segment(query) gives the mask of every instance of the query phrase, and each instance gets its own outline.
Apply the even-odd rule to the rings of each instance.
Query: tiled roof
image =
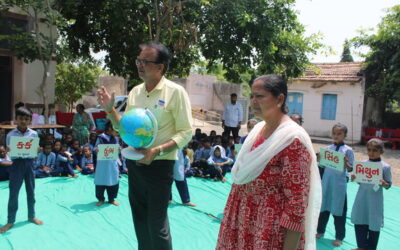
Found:
[[[307,81],[327,81],[332,82],[330,81],[351,82],[359,82],[362,78],[361,72],[362,68],[362,62],[348,62],[346,63],[319,63],[313,64],[313,67],[307,69],[304,75],[301,77],[292,79],[296,81],[298,80]]]

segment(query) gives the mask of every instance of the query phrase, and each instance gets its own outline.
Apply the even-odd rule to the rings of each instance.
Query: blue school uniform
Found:
[[[80,167],[82,167],[81,162],[82,164],[82,158],[83,158],[82,154],[78,153],[79,154],[75,154],[72,156],[73,162],[74,163],[72,163],[74,167],[77,165]],[[76,150],[72,148],[69,148],[69,152],[72,153],[74,153]]]
[[[185,175],[185,170],[191,169],[190,168],[190,160],[188,156],[184,156],[182,150],[178,150],[178,160],[176,160],[174,165],[173,174],[176,186],[180,195],[182,203],[186,203],[190,202],[190,197],[186,180]],[[172,199],[172,194],[171,192],[170,199],[171,201]]]
[[[190,169],[190,160],[188,156],[184,156],[181,149],[178,152],[178,160],[175,161],[174,168],[173,177],[174,175],[174,180],[179,181],[184,181],[185,177],[185,171],[186,171]]]
[[[35,166],[35,175],[37,178],[41,178],[50,177],[51,175],[51,173],[55,168],[56,155],[52,152],[49,152],[51,153],[47,155],[43,152],[40,152],[37,158]],[[50,167],[52,170],[50,172],[46,172],[42,169],[38,167],[43,166]]]
[[[368,225],[369,230],[374,231],[380,231],[380,228],[383,227],[383,190],[381,186],[376,192],[374,189],[374,184],[360,183],[358,191],[354,202],[351,216],[351,220],[353,224],[362,225]],[[391,168],[388,164],[383,161],[379,161],[382,165],[382,178],[391,185],[392,183]]]
[[[328,168],[325,168],[322,180],[322,193],[323,191],[322,201],[321,212],[328,211],[335,216],[342,216],[343,212],[343,208],[345,203],[347,186],[347,168],[340,172],[336,170]],[[343,153],[348,159],[349,164],[353,166],[354,158],[354,154],[352,148],[344,144],[338,145],[333,144],[325,148],[327,149]]]
[[[56,159],[55,168],[55,172],[62,173],[60,174],[65,176],[67,175],[71,175],[73,176],[75,174],[72,166],[72,163],[68,161],[68,158],[64,156],[59,153],[56,153]]]
[[[14,224],[18,207],[18,197],[20,189],[22,185],[23,181],[25,181],[25,184],[27,196],[28,218],[35,218],[35,211],[34,207],[35,201],[34,193],[35,181],[34,166],[35,162],[35,158],[28,159],[16,158],[11,157],[13,164],[9,169],[9,191],[8,214],[8,222],[6,223]],[[11,146],[10,145],[11,136],[26,137],[38,137],[37,132],[29,128],[23,133],[16,128],[11,131],[7,134],[6,141],[7,146]]]
[[[90,159],[85,156],[82,157],[81,164],[82,171],[81,173],[85,175],[92,174],[94,173],[94,170],[92,170],[85,166],[88,164],[92,164],[94,167],[94,163],[95,165],[93,158],[93,154]]]
[[[210,156],[211,150],[213,149],[209,148],[210,149],[203,148],[199,148],[201,149],[196,150],[194,157],[195,161],[198,160],[203,159],[207,160]]]
[[[2,163],[9,162],[11,162],[11,160],[7,154],[5,158],[0,158],[0,181],[10,180],[9,179],[9,166],[2,166],[1,167]]]
[[[95,185],[108,186],[113,186],[118,184],[119,182],[119,171],[118,160],[98,160],[97,162],[95,175],[94,180]],[[97,148],[99,144],[119,144],[119,141],[117,137],[107,135],[107,134],[103,133],[98,136],[98,138],[96,144],[96,148]]]

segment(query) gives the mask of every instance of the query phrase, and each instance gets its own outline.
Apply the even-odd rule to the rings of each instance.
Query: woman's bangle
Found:
[[[109,111],[104,111],[108,114],[111,114],[114,110],[114,106],[111,110],[112,111],[107,112]]]

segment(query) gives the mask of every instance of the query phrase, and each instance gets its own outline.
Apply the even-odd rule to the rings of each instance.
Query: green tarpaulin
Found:
[[[95,189],[92,176],[81,176],[77,178],[68,178],[60,177],[54,178],[36,179],[36,216],[45,222],[43,226],[37,226],[26,222],[27,217],[26,194],[24,185],[21,189],[16,224],[11,230],[4,234],[0,235],[0,250],[12,249],[19,250],[70,250],[91,250],[114,249],[118,250],[131,249],[137,249],[136,242],[127,193],[128,193],[127,180],[126,176],[121,177],[119,194],[117,200],[121,205],[117,207],[109,204],[104,205],[100,208],[96,207]],[[189,178],[188,182],[191,200],[198,205],[195,209],[179,205],[180,199],[174,184],[173,187],[173,197],[174,203],[169,206],[169,218],[171,227],[174,249],[181,250],[203,250],[215,249],[220,223],[215,217],[222,218],[224,206],[230,190],[231,182],[230,176],[228,176],[228,182],[224,183],[203,179]],[[400,209],[400,187],[393,187],[388,190],[384,190],[385,202],[385,226],[381,232],[378,249],[399,249],[400,231],[400,217],[398,213]],[[348,185],[348,201],[349,205],[347,225],[346,224],[347,235],[342,246],[336,249],[350,249],[356,247],[353,226],[349,219],[353,202],[358,186],[355,182]],[[0,225],[6,224],[7,219],[8,182],[0,182]],[[318,249],[335,249],[330,243],[334,238],[333,218],[331,218],[324,239],[318,240]]]

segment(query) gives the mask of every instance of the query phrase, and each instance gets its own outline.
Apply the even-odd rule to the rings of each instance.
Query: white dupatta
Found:
[[[252,147],[266,122],[260,122],[255,126],[246,139],[237,157],[237,159],[232,169],[232,176],[234,184],[246,184],[256,179],[263,171],[270,160],[276,155],[288,146],[297,138],[307,149],[312,159],[310,169],[310,184],[308,204],[305,214],[305,250],[316,250],[316,243],[315,236],[321,204],[322,195],[320,178],[315,154],[310,137],[304,129],[296,123],[290,120],[283,123],[260,145],[251,151]]]

